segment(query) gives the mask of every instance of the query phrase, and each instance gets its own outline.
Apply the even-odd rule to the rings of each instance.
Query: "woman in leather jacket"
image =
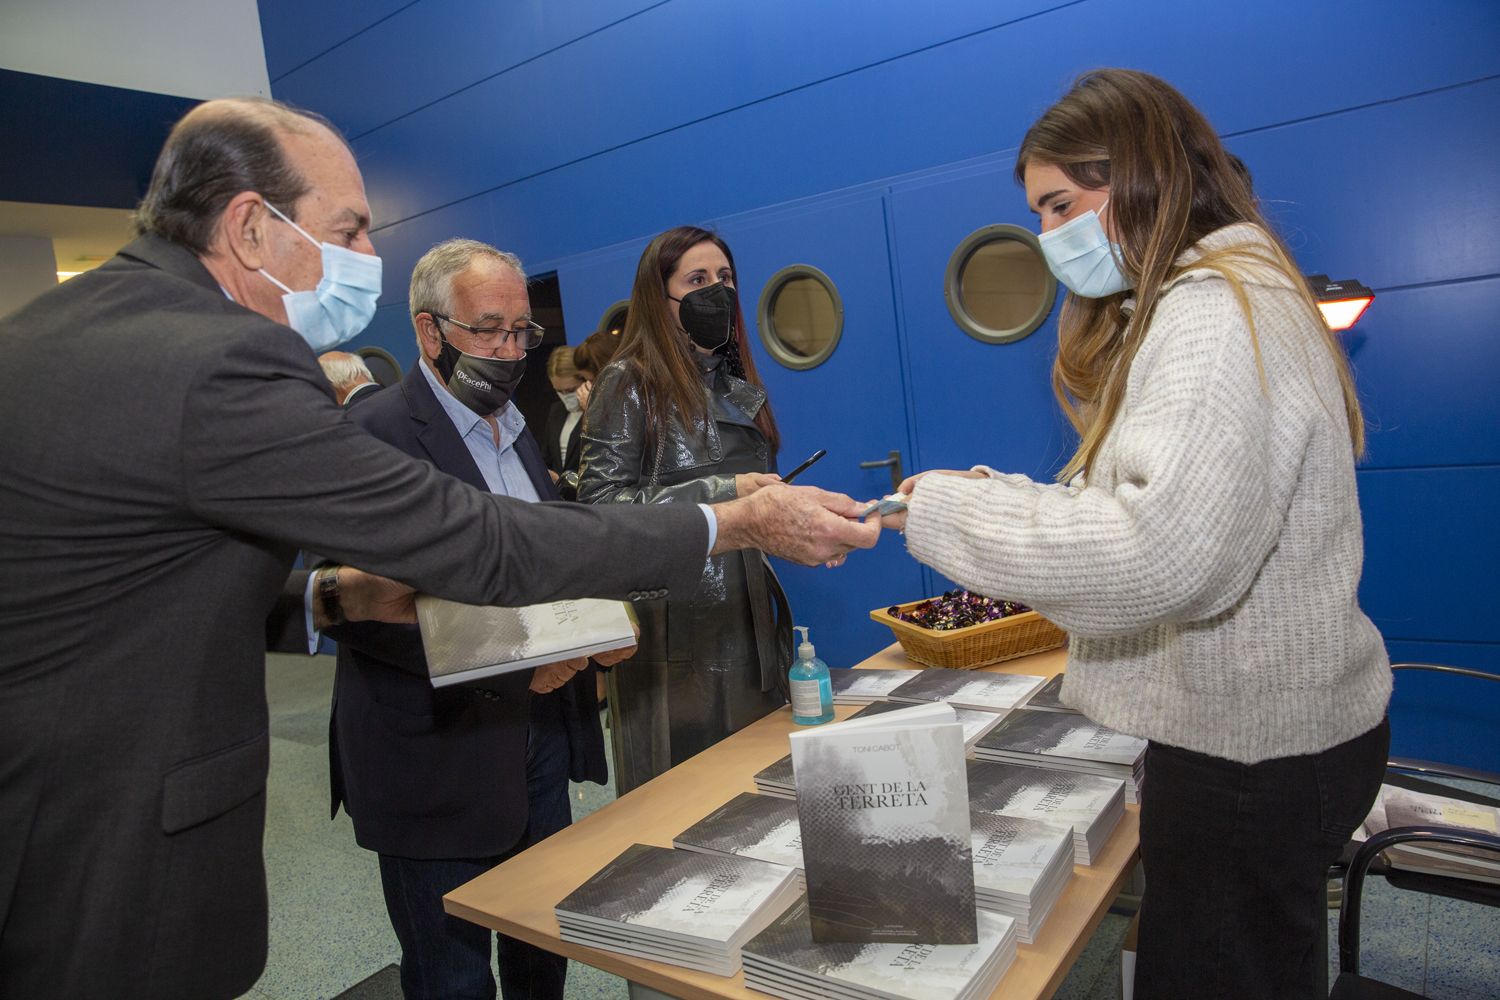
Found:
[[[717,235],[695,227],[679,227],[657,236],[641,256],[619,351],[594,384],[585,422],[578,500],[588,503],[712,503],[745,495],[778,478],[772,471],[780,437],[749,351],[728,247]],[[636,604],[642,626],[638,653],[608,674],[617,790],[621,795],[784,704],[778,676],[790,662],[790,618],[773,573],[761,552],[748,549],[708,558],[699,593]]]

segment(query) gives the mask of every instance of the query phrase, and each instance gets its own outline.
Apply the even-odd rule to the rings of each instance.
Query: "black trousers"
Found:
[[[1384,721],[1366,734],[1317,754],[1281,758],[1245,765],[1153,742],[1147,746],[1140,835],[1146,887],[1141,905],[1135,986],[1136,1000],[1208,1000],[1212,998],[1327,999],[1327,872],[1372,805],[1383,776],[1389,745],[1389,724]]]

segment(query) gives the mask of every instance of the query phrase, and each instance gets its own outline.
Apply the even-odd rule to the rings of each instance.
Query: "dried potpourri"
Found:
[[[985,623],[1029,611],[1029,607],[1014,601],[991,599],[959,588],[945,593],[939,597],[924,601],[904,611],[895,605],[886,612],[892,617],[932,630],[951,630]]]

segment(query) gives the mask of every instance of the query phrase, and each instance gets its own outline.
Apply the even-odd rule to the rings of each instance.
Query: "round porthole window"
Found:
[[[1036,235],[1024,228],[1009,224],[995,224],[983,228],[967,236],[952,253],[945,276],[945,301],[954,320],[971,337],[989,343],[1008,343],[1022,339],[1034,331],[1050,315],[1058,286],[1043,257]]]
[[[629,300],[620,300],[609,307],[602,316],[598,330],[600,332],[606,332],[616,337],[623,333],[628,313]]]
[[[842,301],[831,279],[822,271],[809,265],[796,264],[777,272],[767,283],[760,297],[758,309],[758,324],[761,340],[774,359],[784,366],[795,369],[810,369],[826,361],[834,351],[841,335],[843,322]]]

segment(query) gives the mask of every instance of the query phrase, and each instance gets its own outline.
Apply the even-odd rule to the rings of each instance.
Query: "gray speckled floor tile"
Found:
[[[1084,948],[1055,995],[1058,1000],[1114,1000],[1120,996],[1120,950],[1130,922],[1128,917],[1106,914],[1093,936]]]
[[[1360,939],[1360,974],[1419,994],[1423,991],[1426,977],[1427,928],[1430,897],[1394,889],[1382,878],[1377,877],[1366,880],[1363,896]],[[1330,954],[1335,976],[1337,968],[1337,913],[1330,913]]]
[[[1427,972],[1427,988],[1431,996],[1449,996],[1500,998],[1500,909],[1457,900],[1436,897],[1431,900]]]

